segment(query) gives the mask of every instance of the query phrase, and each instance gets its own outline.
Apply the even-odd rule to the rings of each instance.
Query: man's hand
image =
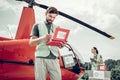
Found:
[[[60,46],[57,47],[62,48],[67,44],[67,43],[68,42],[60,42]]]
[[[47,34],[44,36],[44,40],[49,41],[52,36],[53,35]]]

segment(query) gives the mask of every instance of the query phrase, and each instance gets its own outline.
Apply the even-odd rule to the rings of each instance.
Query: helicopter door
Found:
[[[72,54],[68,54],[63,56],[62,57],[63,63],[65,68],[73,68],[71,67],[75,66],[75,62]]]
[[[76,49],[74,49],[71,45],[67,44],[66,46],[61,49],[60,48],[60,52],[63,63],[64,68],[65,68],[71,71],[72,72],[77,73],[75,74],[79,74],[82,70],[82,68],[85,66],[82,66],[83,60],[82,62],[82,58],[79,53],[79,52],[76,51]]]

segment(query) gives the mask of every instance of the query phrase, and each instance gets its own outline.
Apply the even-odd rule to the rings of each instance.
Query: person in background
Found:
[[[94,46],[91,50],[91,51],[93,54],[93,58],[90,58],[91,62],[89,63],[93,66],[92,67],[91,66],[92,70],[98,70],[98,65],[103,64],[102,56],[100,55],[97,48],[95,47]]]
[[[54,19],[57,17],[58,13],[57,9],[54,7],[49,7],[46,11],[45,15],[46,17],[45,21],[43,21],[39,23],[34,25],[30,35],[31,36],[29,44],[32,46],[38,46],[36,47],[35,56],[35,80],[46,80],[47,73],[48,74],[50,75],[50,79],[53,80],[62,80],[61,75],[61,74],[58,56],[58,49],[65,46],[65,43],[61,43],[61,45],[60,46],[56,47],[58,46],[47,46],[46,43],[50,39],[52,34],[54,31],[54,30],[57,26],[53,24]]]

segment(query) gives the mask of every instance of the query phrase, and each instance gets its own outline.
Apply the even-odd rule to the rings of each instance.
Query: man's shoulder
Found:
[[[53,23],[52,24],[54,28],[57,28],[59,26]]]

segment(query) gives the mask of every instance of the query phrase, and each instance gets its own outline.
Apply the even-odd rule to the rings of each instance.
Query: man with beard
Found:
[[[50,7],[46,10],[45,17],[46,15],[46,20],[37,24],[35,24],[33,28],[30,36],[31,36],[29,44],[32,46],[35,45],[35,46],[37,45],[35,53],[35,80],[46,80],[47,73],[48,74],[50,75],[50,79],[53,80],[62,80],[61,77],[60,64],[59,66],[58,48],[60,47],[60,48],[64,46],[65,44],[66,43],[61,43],[61,45],[60,46],[56,47],[58,46],[47,46],[46,43],[51,37],[51,35],[56,27],[58,27],[53,24],[54,19],[57,17],[58,13],[57,9],[54,7]]]

